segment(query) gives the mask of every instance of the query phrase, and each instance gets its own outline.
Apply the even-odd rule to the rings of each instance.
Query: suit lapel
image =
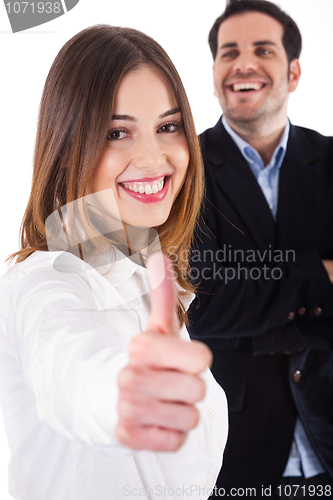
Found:
[[[277,222],[277,242],[280,249],[291,249],[298,228],[303,217],[312,193],[315,188],[318,175],[318,171],[315,167],[315,161],[322,156],[308,143],[306,138],[302,131],[293,126],[291,126],[286,155],[280,170]]]
[[[203,151],[207,148],[205,156],[214,165],[214,170],[213,175],[218,186],[238,214],[244,225],[242,229],[260,250],[266,250],[269,244],[274,245],[275,229],[275,223],[266,200],[258,183],[254,175],[240,151],[219,120],[216,126],[211,131],[209,141],[205,144],[205,138],[202,139]]]

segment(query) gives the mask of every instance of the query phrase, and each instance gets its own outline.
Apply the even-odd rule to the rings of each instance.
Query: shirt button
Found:
[[[306,308],[302,306],[300,306],[297,311],[299,315],[304,315],[306,311]]]
[[[208,409],[207,412],[208,417],[212,420],[215,418],[216,414],[214,410],[212,409]]]
[[[295,370],[293,374],[292,375],[292,379],[294,383],[299,383],[301,379],[302,375],[301,371],[299,370]]]
[[[287,316],[287,319],[290,320],[294,319],[295,317],[295,313],[293,312],[289,312]]]
[[[313,311],[314,315],[319,316],[321,315],[322,311],[323,310],[319,307],[315,307]]]

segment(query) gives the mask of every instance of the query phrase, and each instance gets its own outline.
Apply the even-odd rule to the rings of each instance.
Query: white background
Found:
[[[53,60],[64,43],[81,29],[93,24],[109,24],[136,28],[155,38],[166,50],[178,69],[189,97],[198,133],[215,124],[220,115],[219,104],[213,95],[212,74],[212,60],[207,41],[208,32],[214,21],[224,10],[226,0],[169,0],[165,1],[151,0],[80,0],[79,4],[67,14],[46,24],[21,33],[12,34],[4,4],[0,3],[0,108],[1,112],[0,127],[1,160],[0,205],[1,222],[0,275],[7,269],[3,263],[7,255],[18,249],[18,235],[20,224],[29,195],[32,167],[32,158],[38,108],[44,82]],[[303,37],[303,52],[301,57],[302,75],[300,84],[295,94],[291,95],[289,106],[289,117],[294,124],[315,129],[326,135],[333,135],[333,101],[332,97],[333,69],[333,0],[277,0],[278,4],[296,20]],[[11,500],[7,491],[7,467],[9,453],[0,415],[0,500]]]

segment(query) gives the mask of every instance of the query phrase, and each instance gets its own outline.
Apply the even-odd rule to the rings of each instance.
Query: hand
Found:
[[[323,260],[322,262],[328,274],[329,278],[332,284],[333,282],[333,260]]]
[[[146,331],[133,338],[129,348],[129,364],[120,372],[118,380],[119,391],[118,410],[119,419],[115,434],[118,440],[127,447],[134,449],[143,449],[155,451],[176,451],[185,441],[188,431],[196,426],[199,420],[199,413],[194,404],[203,399],[205,392],[205,385],[199,374],[210,366],[212,358],[210,350],[203,343],[195,341],[187,342],[178,338],[179,325],[176,314],[177,293],[169,259],[161,254],[154,254],[148,261],[148,270],[151,284],[158,281],[159,286],[152,286],[152,307],[149,321]]]

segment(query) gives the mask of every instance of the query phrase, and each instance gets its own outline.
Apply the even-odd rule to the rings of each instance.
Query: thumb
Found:
[[[177,299],[177,292],[172,263],[170,259],[161,253],[154,253],[147,261],[148,274],[151,287],[151,312],[146,331],[158,332],[165,335],[176,335],[178,330],[176,313]]]

